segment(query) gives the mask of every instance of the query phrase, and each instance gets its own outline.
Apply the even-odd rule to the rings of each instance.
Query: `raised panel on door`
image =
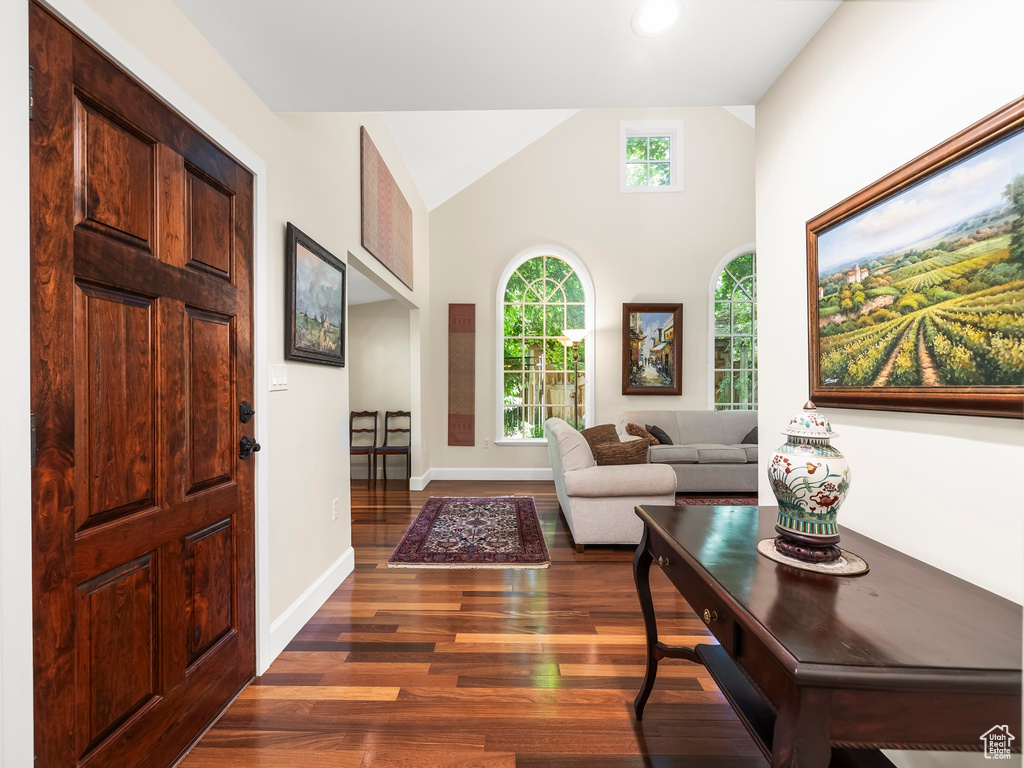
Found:
[[[185,557],[188,589],[188,626],[189,664],[196,662],[223,637],[234,628],[234,601],[235,569],[231,518],[218,522],[187,537]]]
[[[153,553],[149,553],[115,569],[102,574],[78,586],[77,633],[77,674],[78,748],[80,756],[97,749],[109,735],[157,696],[157,583]]]
[[[77,222],[88,222],[112,233],[118,233],[146,247],[150,247],[154,218],[155,155],[154,142],[129,126],[127,122],[101,110],[78,95],[75,103],[76,120]]]
[[[230,480],[236,454],[235,425],[238,420],[234,407],[233,378],[233,318],[190,307],[186,307],[186,358],[188,389],[186,404],[189,425],[188,448],[190,481],[187,493],[193,493]]]
[[[187,243],[189,259],[189,266],[229,280],[231,273],[233,230],[233,196],[229,191],[188,163],[186,169],[186,183]]]
[[[76,514],[79,529],[154,506],[156,481],[156,393],[153,301],[148,298],[129,293],[78,282],[75,287],[76,468],[78,496]]]

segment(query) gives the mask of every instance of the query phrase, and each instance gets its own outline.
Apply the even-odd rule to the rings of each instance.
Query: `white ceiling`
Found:
[[[382,288],[365,276],[350,264],[346,274],[348,283],[346,288],[348,306],[373,303],[390,300],[395,298]]]
[[[630,20],[638,0],[350,0],[174,0],[251,87],[275,111],[372,111],[590,108],[748,105],[757,101],[837,6],[840,0],[688,0],[681,23],[663,37],[646,40],[631,32]]]
[[[493,110],[489,111],[407,112],[390,112],[383,115],[389,131],[428,209],[433,209],[573,115],[578,110]]]

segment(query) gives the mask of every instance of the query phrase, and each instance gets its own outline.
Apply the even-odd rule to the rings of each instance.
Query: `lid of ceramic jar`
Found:
[[[826,417],[818,412],[813,402],[808,401],[804,406],[802,411],[796,414],[790,421],[783,433],[789,436],[812,438],[826,438],[837,437],[838,433],[833,432],[830,424]]]

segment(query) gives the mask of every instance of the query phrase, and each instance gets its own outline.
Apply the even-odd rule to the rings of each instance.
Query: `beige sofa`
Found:
[[[627,411],[623,413],[618,429],[621,439],[627,437],[626,425],[631,422],[641,426],[654,425],[666,431],[674,445],[658,445],[651,448],[649,456],[650,463],[669,466],[676,474],[676,492],[757,492],[759,473],[758,446],[739,442],[757,423],[757,411]]]
[[[647,464],[616,466],[597,466],[587,442],[580,433],[563,420],[552,417],[545,425],[553,476],[560,506],[570,529],[577,551],[582,552],[586,544],[638,544],[642,533],[642,523],[633,511],[636,506],[644,504],[674,505],[676,477],[670,466]]]

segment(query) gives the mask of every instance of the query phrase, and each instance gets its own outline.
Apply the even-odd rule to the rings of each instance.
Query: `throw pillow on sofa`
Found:
[[[628,423],[626,427],[627,434],[637,437],[644,441],[650,446],[658,445],[660,441],[647,430],[640,426],[634,423]]]
[[[643,439],[634,441],[601,443],[593,447],[594,458],[598,466],[640,464],[647,464],[649,445]]]
[[[740,444],[758,444],[758,426],[755,426],[745,435]]]
[[[654,436],[658,440],[660,444],[667,445],[672,445],[673,441],[665,431],[659,427],[651,425],[646,425],[646,430]]]
[[[611,424],[599,425],[582,430],[580,434],[585,438],[593,453],[596,446],[606,443],[619,443],[619,438],[617,430],[615,426]]]

